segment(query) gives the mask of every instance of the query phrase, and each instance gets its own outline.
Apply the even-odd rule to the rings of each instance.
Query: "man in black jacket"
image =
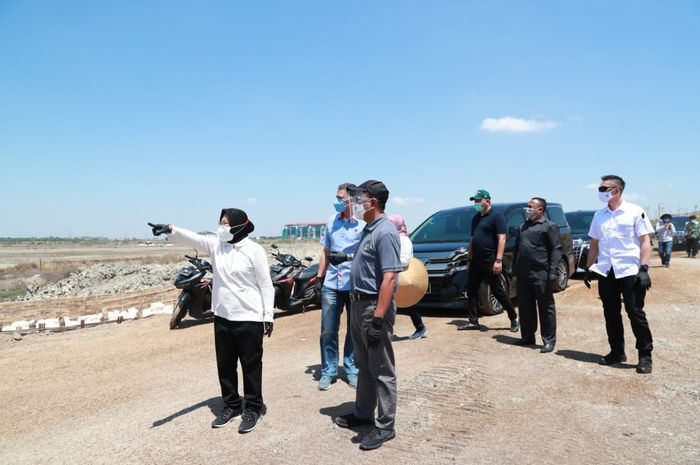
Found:
[[[521,328],[521,339],[517,345],[534,345],[538,313],[541,326],[541,335],[544,346],[540,349],[542,353],[552,352],[556,342],[556,315],[553,291],[557,279],[556,268],[562,256],[559,229],[557,225],[545,219],[546,200],[539,197],[533,197],[524,210],[527,220],[520,227],[513,252],[513,275],[517,278],[516,282]]]

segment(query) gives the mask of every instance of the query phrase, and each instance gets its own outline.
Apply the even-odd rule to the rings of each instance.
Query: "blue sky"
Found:
[[[0,158],[2,165],[0,236],[70,236],[147,237],[146,221],[168,222],[197,230],[214,228],[222,206],[246,209],[260,235],[277,235],[285,223],[322,220],[331,214],[336,185],[344,181],[384,180],[392,194],[386,211],[405,215],[410,230],[436,210],[462,205],[477,188],[489,189],[495,201],[525,200],[535,195],[563,203],[567,210],[600,208],[594,187],[602,174],[618,174],[626,179],[628,196],[651,212],[686,210],[700,204],[697,181],[700,157],[700,2],[686,1],[516,1],[357,1],[353,2],[301,1],[238,2],[230,1],[38,1],[0,0]]]

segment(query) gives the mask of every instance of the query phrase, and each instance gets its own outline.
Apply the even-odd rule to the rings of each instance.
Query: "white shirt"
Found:
[[[599,253],[597,263],[591,266],[591,270],[603,276],[607,276],[612,266],[616,278],[620,278],[635,275],[639,272],[641,248],[640,243],[640,237],[654,233],[654,231],[646,214],[642,208],[629,202],[623,201],[619,207],[613,211],[607,206],[595,213],[588,235],[592,238],[598,240]]]
[[[231,321],[273,322],[274,292],[266,254],[262,246],[246,237],[237,243],[233,244],[221,242],[218,238],[204,236],[185,229],[173,226],[173,230],[168,239],[178,243],[190,246],[210,256],[213,270],[212,307],[215,315]]]
[[[657,233],[659,242],[668,242],[673,240],[676,231],[673,223],[665,223],[661,221],[657,224],[656,233]],[[669,224],[672,228],[666,228]]]
[[[408,267],[413,256],[413,246],[411,241],[408,236],[400,235],[400,262],[405,272]]]

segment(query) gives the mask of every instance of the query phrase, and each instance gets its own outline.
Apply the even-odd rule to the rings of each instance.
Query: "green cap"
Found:
[[[491,197],[489,192],[485,190],[481,189],[479,189],[469,200],[473,201],[476,200],[481,200],[485,198],[490,199]]]

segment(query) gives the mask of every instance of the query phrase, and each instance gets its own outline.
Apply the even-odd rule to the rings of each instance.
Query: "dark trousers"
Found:
[[[523,340],[534,341],[538,325],[538,314],[541,327],[541,336],[544,344],[550,344],[554,345],[556,342],[556,319],[555,302],[552,289],[549,281],[545,280],[530,279],[526,277],[518,277],[516,282],[520,321],[521,335]]]
[[[246,408],[252,408],[260,412],[263,407],[262,386],[262,371],[263,337],[264,328],[262,322],[238,321],[232,321],[216,316],[214,321],[215,341],[215,346],[219,379],[223,400],[226,406],[236,409],[241,408],[241,398],[238,392],[237,366],[239,359],[242,370]]]
[[[510,319],[513,320],[517,318],[515,309],[506,290],[499,284],[498,275],[493,274],[492,270],[494,259],[489,259],[483,260],[473,259],[468,270],[467,285],[467,315],[470,322],[478,322],[478,312],[477,305],[480,285],[482,281],[486,281],[490,287],[493,294],[507,312]]]
[[[350,314],[351,322],[350,328],[355,348],[355,364],[359,370],[354,413],[357,417],[365,419],[373,418],[375,409],[378,410],[374,425],[378,428],[391,431],[395,429],[395,422],[397,399],[397,390],[395,360],[392,343],[393,329],[396,311],[393,299],[384,320],[383,328],[384,332],[379,343],[371,348],[367,342],[367,330],[372,323],[377,300],[370,299],[351,302],[351,310]]]
[[[638,285],[636,275],[617,279],[612,268],[607,277],[600,277],[598,284],[599,295],[602,300],[609,344],[612,353],[619,354],[624,353],[624,331],[621,313],[621,308],[623,303],[636,339],[636,348],[641,356],[651,355],[653,348],[652,336],[643,307],[646,291]]]
[[[686,241],[687,253],[689,257],[694,257],[697,255],[698,251],[698,239],[692,238],[686,238]]]
[[[408,308],[407,311],[409,315],[416,330],[422,329],[424,325],[422,321],[422,318],[419,312],[415,306]]]

